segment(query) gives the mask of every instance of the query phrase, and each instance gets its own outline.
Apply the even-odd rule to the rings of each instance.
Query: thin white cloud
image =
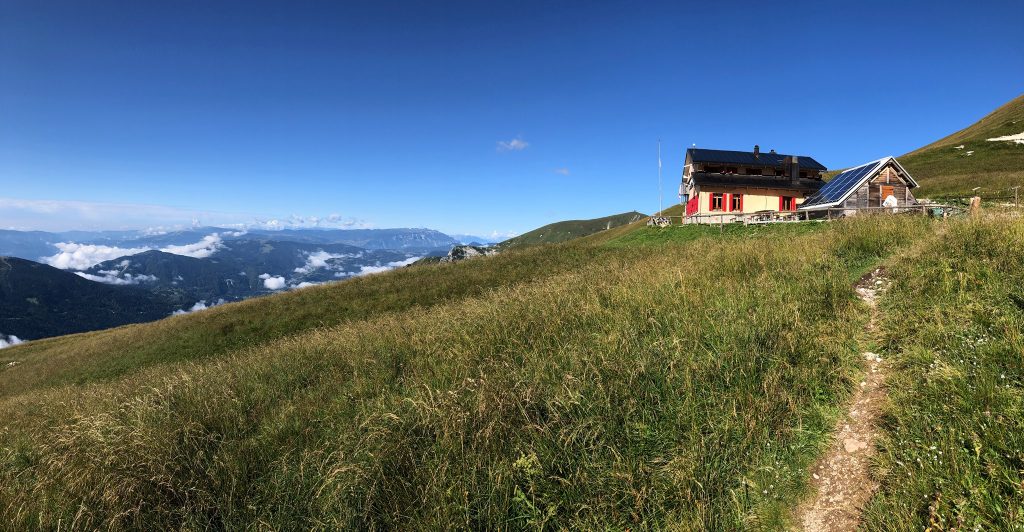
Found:
[[[0,197],[0,226],[49,231],[79,230],[132,229],[160,226],[181,229],[190,226],[192,221],[213,220],[224,223],[252,220],[253,214],[222,213],[155,205],[56,200],[30,200]]]
[[[42,257],[41,261],[57,268],[75,270],[84,270],[103,262],[121,257],[133,255],[154,249],[150,247],[124,248],[113,246],[86,244],[80,244],[72,242],[62,242],[54,244],[59,252],[49,257]],[[222,247],[222,238],[216,232],[205,237],[196,243],[183,245],[171,245],[159,249],[163,252],[197,258],[205,258],[210,256]]]
[[[526,149],[529,145],[529,143],[520,137],[515,138],[507,141],[497,141],[497,149],[499,152],[516,151],[521,151]]]
[[[60,251],[52,256],[41,258],[42,262],[60,269],[83,270],[102,262],[129,255],[141,253],[152,249],[147,247],[131,248],[89,244],[79,244],[71,242],[62,242],[54,244]]]
[[[351,272],[347,275],[354,276],[361,276],[385,272],[393,269],[410,265],[423,257],[415,256],[417,257],[410,257],[401,261],[395,261],[380,265],[374,265],[362,266],[358,272]]]
[[[505,240],[519,235],[519,233],[514,231],[498,231],[496,230],[491,232],[489,236],[492,240],[499,241]]]
[[[158,205],[56,200],[34,200],[0,197],[0,227],[22,230],[62,231],[71,230],[120,230],[143,229],[149,234],[159,234],[207,225],[238,229],[343,228],[369,228],[373,226],[363,220],[334,213],[323,216],[309,216],[295,215],[279,218],[263,213],[236,213],[187,209]]]
[[[307,274],[319,269],[336,269],[328,262],[336,259],[349,258],[357,258],[361,256],[361,253],[350,254],[342,253],[330,253],[319,249],[318,251],[310,253],[306,256],[306,264],[300,267],[294,269],[294,273]]]
[[[206,300],[201,300],[194,304],[191,308],[175,310],[171,315],[180,315],[187,314],[204,310],[226,303],[225,299],[221,298],[207,306]]]
[[[0,333],[0,349],[23,343],[25,341],[13,335],[8,336]]]
[[[326,217],[294,215],[284,218],[258,218],[254,221],[242,224],[235,224],[229,226],[247,229],[280,230],[289,229],[362,229],[374,227],[363,220],[351,217],[345,217],[339,214],[331,214]]]
[[[554,169],[554,172],[558,174],[566,176],[570,175],[570,170],[565,167],[561,167],[563,168],[558,168]]]
[[[219,234],[214,233],[205,237],[197,243],[182,245],[178,246],[174,245],[166,246],[160,250],[164,252],[196,258],[207,258],[213,254],[222,247],[222,239]]]
[[[258,277],[263,280],[264,287],[270,290],[278,290],[282,289],[286,287],[286,279],[282,276],[272,276],[268,273],[264,273]]]
[[[81,272],[75,272],[77,275],[86,279],[107,284],[118,285],[135,285],[144,282],[154,282],[158,280],[157,276],[142,274],[134,275],[130,273],[123,272],[116,270],[100,270],[98,275]]]

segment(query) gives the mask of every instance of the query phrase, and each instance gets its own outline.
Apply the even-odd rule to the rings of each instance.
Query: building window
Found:
[[[745,174],[748,175],[762,175],[762,169],[760,168],[753,168],[749,167],[745,169]]]
[[[736,167],[726,167],[725,173],[730,174],[737,174],[738,172],[738,168]]]
[[[710,199],[710,210],[715,211],[720,211],[724,210],[724,197],[723,193],[712,193]]]
[[[791,211],[795,210],[796,206],[796,202],[794,197],[782,196],[784,197],[780,197],[780,211]]]
[[[742,202],[743,194],[732,194],[730,198],[730,211],[742,211]]]

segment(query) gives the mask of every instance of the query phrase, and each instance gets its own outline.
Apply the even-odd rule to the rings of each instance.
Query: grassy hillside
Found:
[[[676,227],[662,245],[610,246],[570,243],[451,265],[416,268],[234,305],[157,323],[72,337],[5,349],[0,356],[20,363],[0,371],[0,511],[0,518],[20,529],[38,526],[195,528],[244,526],[394,528],[670,527],[712,529],[780,526],[805,485],[803,469],[817,454],[835,412],[857,377],[856,324],[865,317],[849,286],[862,270],[931,228],[924,220],[892,218],[827,225],[805,233],[735,235],[724,239]],[[76,371],[65,373],[78,345],[90,345]],[[171,346],[154,351],[153,344],[185,345],[185,356]]]
[[[434,305],[480,295],[493,288],[542,279],[599,259],[602,249],[584,248],[573,254],[559,255],[529,250],[473,261],[473,265],[454,264],[402,269],[387,275],[378,275],[219,306],[199,313],[173,317],[153,323],[124,327],[38,341],[2,352],[3,358],[19,361],[18,372],[0,373],[0,397],[12,395],[34,388],[110,379],[152,365],[206,359],[292,335],[386,313]]]
[[[865,525],[872,529],[969,528],[1006,529],[1021,525],[1024,416],[1024,291],[1024,219],[1008,217],[944,221],[888,216],[823,223],[656,229],[637,223],[554,246],[541,246],[455,264],[417,267],[229,305],[160,322],[34,342],[0,351],[0,517],[13,528],[369,528],[373,529],[508,528],[781,529],[807,490],[807,467],[818,457],[851,390],[861,378],[860,352],[867,311],[853,294],[851,283],[874,264],[885,263],[895,283],[880,307],[884,342],[876,348],[895,364],[879,462],[881,490],[869,506]]]
[[[599,218],[584,220],[569,220],[549,224],[500,243],[499,247],[506,249],[512,249],[526,247],[541,244],[548,244],[564,242],[628,224],[647,217],[644,214],[634,211]]]
[[[885,422],[886,435],[876,472],[883,486],[868,508],[866,525],[872,530],[918,530],[927,525],[933,530],[1018,530],[1024,528],[1024,274],[1024,222],[1019,218],[994,217],[954,224],[941,238],[929,239],[924,247],[895,261],[889,271],[895,281],[892,293],[885,299],[884,348],[895,362],[896,372],[889,385],[891,396]]]
[[[972,188],[980,186],[982,195],[1006,195],[1010,186],[1024,185],[1024,145],[1005,141],[993,142],[985,139],[1024,133],[1024,94],[1009,102],[974,124],[947,137],[900,157],[900,161],[922,186],[918,197],[970,194]]]
[[[155,320],[166,317],[178,308],[190,306],[195,301],[166,294],[156,294],[136,286],[113,286],[83,278],[71,272],[28,260],[0,256],[0,334],[14,335],[24,339],[34,339],[120,325]]]

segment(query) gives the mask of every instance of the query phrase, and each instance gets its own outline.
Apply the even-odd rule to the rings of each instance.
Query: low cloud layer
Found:
[[[160,250],[164,252],[196,258],[207,258],[213,254],[223,246],[220,234],[214,233],[205,237],[196,243],[177,246],[173,245],[167,246]]]
[[[16,336],[12,335],[5,335],[0,332],[0,349],[23,343],[24,341]]]
[[[306,263],[302,266],[294,269],[294,273],[304,274],[308,274],[318,269],[337,269],[329,261],[346,258],[358,258],[362,256],[362,253],[347,254],[345,253],[330,253],[319,249],[318,251],[310,253],[306,256]]]
[[[208,305],[207,306],[206,300],[201,300],[194,304],[191,308],[175,310],[171,315],[179,315],[188,314],[208,309],[226,303],[226,301],[222,298]]]
[[[105,261],[111,260],[128,255],[132,255],[148,251],[152,248],[147,247],[131,248],[125,248],[110,246],[61,242],[55,244],[59,251],[55,255],[42,258],[42,262],[60,269],[83,270]]]
[[[362,266],[358,272],[350,272],[345,275],[354,276],[361,276],[385,272],[393,269],[410,265],[423,257],[416,256],[400,261],[395,261],[387,263],[383,265],[374,265]]]
[[[363,220],[334,213],[322,216],[310,215],[296,215],[277,217],[272,213],[234,213],[188,209],[146,204],[127,204],[57,200],[35,200],[0,197],[0,228],[20,230],[63,231],[72,230],[126,230],[148,228],[154,234],[204,226],[232,227],[242,230],[250,228],[273,229],[317,228],[369,228],[373,226]]]
[[[283,276],[273,276],[265,272],[258,277],[263,280],[264,287],[270,290],[280,290],[286,287],[287,283]]]
[[[495,230],[490,233],[490,238],[495,241],[501,241],[518,236],[520,233],[513,231],[499,231]]]
[[[75,272],[77,275],[86,279],[107,284],[118,285],[135,285],[146,282],[154,282],[158,280],[157,276],[141,274],[136,275],[116,270],[100,270],[98,275],[91,274],[83,272]]]
[[[84,270],[103,262],[125,256],[133,255],[155,249],[151,247],[124,248],[112,246],[89,244],[80,244],[72,242],[62,242],[54,244],[59,252],[49,257],[42,257],[41,261],[57,268],[69,270]],[[210,256],[223,246],[220,234],[214,233],[205,237],[196,243],[183,245],[171,245],[159,249],[164,252],[196,258],[205,258]]]
[[[332,214],[325,216],[303,216],[294,214],[286,218],[259,218],[254,221],[241,224],[236,224],[232,227],[241,227],[247,229],[256,229],[273,230],[313,228],[318,229],[361,229],[372,228],[371,224],[356,218],[343,216],[339,214]]]

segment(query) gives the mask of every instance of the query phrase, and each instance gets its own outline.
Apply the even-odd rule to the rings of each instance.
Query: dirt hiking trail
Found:
[[[884,385],[887,371],[887,362],[874,352],[863,352],[866,375],[851,397],[847,413],[838,421],[831,446],[811,469],[811,481],[815,494],[796,509],[795,522],[799,530],[818,532],[856,530],[861,521],[861,511],[879,485],[870,475],[870,461],[876,452],[874,444],[877,432],[877,421],[886,396]],[[884,268],[876,268],[862,278],[855,288],[858,295],[870,308],[870,318],[865,331],[869,339],[874,334],[877,317],[877,300],[889,285]]]

